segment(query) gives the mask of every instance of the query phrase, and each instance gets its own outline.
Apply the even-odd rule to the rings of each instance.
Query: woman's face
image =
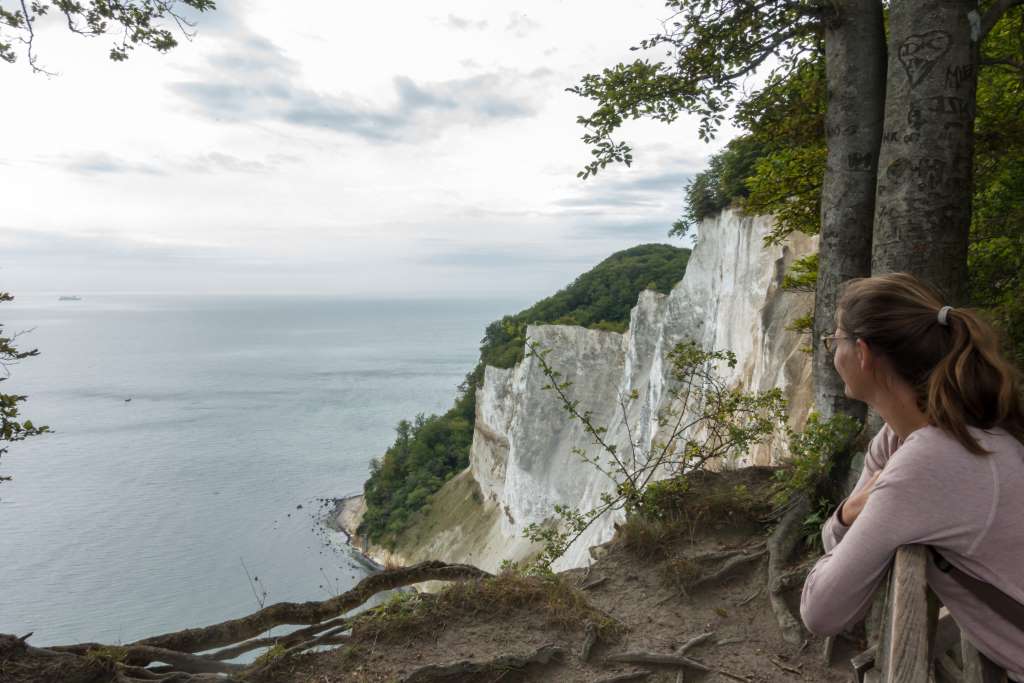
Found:
[[[840,314],[835,331],[835,350],[833,360],[835,369],[844,382],[844,391],[846,396],[854,400],[866,401],[873,383],[873,376],[865,369],[863,350],[861,346],[864,342],[855,338],[846,330],[842,327]]]

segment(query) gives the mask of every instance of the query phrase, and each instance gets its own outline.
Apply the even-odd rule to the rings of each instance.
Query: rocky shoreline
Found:
[[[355,551],[357,556],[368,570],[375,572],[385,569],[385,563],[381,561],[374,554],[372,545],[357,533],[358,527],[366,510],[365,500],[362,494],[356,494],[350,496],[334,499],[333,505],[322,518],[321,523],[328,528],[341,533],[345,535],[347,544]]]

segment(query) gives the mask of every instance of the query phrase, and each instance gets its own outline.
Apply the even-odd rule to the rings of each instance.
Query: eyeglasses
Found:
[[[835,350],[835,341],[842,339],[856,339],[856,337],[836,335],[826,335],[822,334],[820,339],[826,350],[829,354],[834,354]]]

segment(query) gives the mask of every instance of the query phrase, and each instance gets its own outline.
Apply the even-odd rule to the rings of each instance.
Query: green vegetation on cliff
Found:
[[[682,278],[690,253],[688,249],[660,244],[647,244],[617,252],[555,294],[514,315],[508,315],[488,325],[481,346],[480,361],[460,387],[453,406],[444,415],[418,416],[412,421],[402,420],[396,428],[396,440],[383,456],[372,460],[370,476],[363,489],[367,508],[359,532],[375,543],[391,546],[399,533],[408,526],[414,514],[428,504],[428,498],[453,476],[468,466],[475,414],[475,390],[482,383],[484,365],[508,368],[523,359],[527,326],[531,324],[567,324],[622,332],[627,328],[631,309],[644,288],[666,293]]]

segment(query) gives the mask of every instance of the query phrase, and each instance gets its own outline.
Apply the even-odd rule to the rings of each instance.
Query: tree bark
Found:
[[[872,274],[900,271],[912,273],[943,290],[951,306],[965,301],[966,263],[973,183],[973,133],[981,24],[977,0],[902,0],[893,4],[890,13],[889,77],[886,97],[884,129],[879,161],[872,266]]]
[[[835,15],[827,22],[825,35],[827,92],[826,133],[828,152],[822,192],[819,264],[814,317],[815,336],[832,333],[835,323],[836,301],[840,285],[851,278],[870,276],[872,229],[875,208],[876,172],[882,131],[886,74],[884,30],[881,3],[876,0],[841,0],[835,4]],[[815,409],[826,419],[839,412],[864,420],[865,405],[846,398],[843,383],[832,365],[832,359],[819,341],[814,339]]]

